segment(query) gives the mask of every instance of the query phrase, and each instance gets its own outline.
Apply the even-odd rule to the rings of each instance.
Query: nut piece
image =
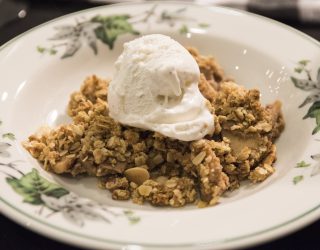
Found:
[[[171,188],[175,188],[177,185],[177,181],[173,179],[169,179],[171,180],[167,180],[165,184],[167,186],[165,187]]]
[[[149,196],[150,192],[151,194],[152,188],[151,186],[142,185],[138,187],[138,190],[139,194],[146,197],[147,196]]]
[[[200,208],[204,208],[208,206],[208,202],[201,200],[200,199],[197,203],[197,207]]]
[[[204,159],[206,155],[207,154],[203,151],[201,152],[193,159],[192,158],[192,163],[195,165],[199,165]]]
[[[142,167],[135,167],[133,168],[127,169],[124,173],[124,174],[129,181],[132,182],[137,183],[135,184],[141,185],[142,183],[150,178],[150,176],[149,171]]]
[[[61,174],[67,172],[67,170],[71,167],[72,161],[73,160],[69,158],[66,158],[62,159],[62,160],[58,162],[52,167],[54,172],[58,174]]]
[[[168,179],[168,177],[164,176],[160,176],[156,178],[156,182],[157,182],[162,185],[163,184],[165,184]]]

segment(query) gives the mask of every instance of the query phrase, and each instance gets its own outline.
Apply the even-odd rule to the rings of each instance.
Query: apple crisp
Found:
[[[214,134],[197,141],[187,142],[166,137],[156,132],[125,126],[113,120],[108,114],[107,94],[109,81],[93,76],[87,78],[79,91],[72,94],[68,106],[68,114],[72,119],[72,123],[64,125],[30,136],[24,146],[28,152],[42,164],[44,169],[58,174],[81,175],[95,176],[99,178],[99,186],[110,191],[113,199],[120,200],[132,199],[134,203],[142,204],[147,201],[156,206],[165,206],[180,207],[190,203],[195,203],[200,207],[217,204],[221,195],[228,190],[233,190],[239,187],[242,181],[247,179],[254,183],[262,182],[275,171],[273,164],[276,159],[276,147],[274,142],[280,135],[285,126],[281,110],[281,103],[277,101],[265,107],[260,103],[260,94],[258,89],[247,90],[233,81],[228,79],[219,65],[213,58],[200,55],[196,49],[189,47],[189,51],[198,63],[201,73],[199,88],[204,97],[208,100],[208,105],[215,119],[215,127]]]

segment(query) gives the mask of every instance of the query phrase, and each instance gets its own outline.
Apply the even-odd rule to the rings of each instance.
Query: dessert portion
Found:
[[[143,54],[129,47],[150,42],[151,49],[144,52],[148,55],[147,51],[154,52],[153,43],[160,47],[163,41],[155,41],[142,38],[146,40],[131,44],[118,61],[117,75],[112,82],[92,75],[85,80],[80,90],[71,95],[68,107],[68,115],[73,119],[71,123],[30,136],[24,146],[34,158],[38,159],[46,170],[59,174],[96,176],[99,180],[99,186],[110,191],[113,199],[120,200],[132,199],[135,203],[142,204],[147,201],[156,206],[180,207],[190,203],[196,203],[200,207],[217,204],[222,194],[238,188],[243,180],[249,180],[254,183],[262,182],[275,171],[273,164],[276,159],[276,147],[273,143],[280,135],[284,127],[284,122],[281,111],[281,103],[277,101],[265,107],[261,105],[259,90],[247,90],[227,78],[222,69],[212,57],[200,55],[196,49],[188,48],[189,53],[194,59],[200,71],[199,81],[191,59],[177,47],[177,54],[186,60],[186,74],[179,72],[184,70],[183,62],[171,64],[178,78],[168,79],[160,74],[151,82],[130,83],[129,81],[151,80],[142,77],[150,66],[150,75],[158,64],[152,56],[140,66],[125,65],[133,63],[134,57],[125,59],[127,55]],[[206,124],[208,112],[214,121],[207,126],[213,125],[213,129],[208,129],[198,140],[184,137],[170,136],[162,131],[175,132],[179,123]],[[194,85],[198,87],[204,99],[196,96],[195,107],[187,101],[183,103],[184,95],[189,91],[197,95]],[[143,94],[147,87],[154,94],[142,98],[141,104],[136,99],[139,85]],[[150,107],[142,107],[148,103],[146,98],[157,97],[157,90],[164,96],[163,102],[156,100],[150,100]],[[193,127],[186,126],[179,135],[188,135],[188,131],[194,132]],[[126,72],[137,73],[137,76],[120,76]],[[169,68],[164,65],[161,72],[165,75]],[[182,112],[176,116],[169,113],[177,110]],[[159,55],[163,64],[167,63],[166,58]],[[163,124],[170,129],[166,130],[158,129]],[[170,103],[169,97],[173,98],[173,105],[165,106]],[[123,98],[124,102],[120,104],[118,98]],[[163,54],[167,50],[158,48]],[[149,109],[143,113],[144,108]],[[125,117],[128,112],[130,117]],[[153,115],[154,119],[148,120]]]
[[[210,105],[200,92],[198,86],[200,75],[199,67],[191,55],[182,45],[167,36],[159,34],[154,34],[141,37],[125,44],[123,52],[115,63],[116,71],[113,79],[109,85],[108,95],[109,113],[111,117],[122,124],[158,132],[166,136],[184,141],[190,141],[203,138],[207,134],[212,134],[214,127],[214,120],[212,115],[209,110]]]

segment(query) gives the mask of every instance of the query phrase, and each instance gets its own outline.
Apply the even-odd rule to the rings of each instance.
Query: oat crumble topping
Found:
[[[261,182],[275,172],[273,165],[276,159],[276,147],[274,142],[280,135],[285,126],[281,110],[281,104],[278,100],[264,108],[260,102],[260,93],[257,89],[247,90],[226,77],[222,69],[214,58],[200,55],[195,48],[188,49],[198,63],[201,73],[199,88],[204,97],[208,100],[208,105],[215,118],[215,130],[213,136],[207,136],[200,140],[189,142],[180,141],[163,136],[158,133],[122,125],[118,123],[108,116],[107,94],[109,81],[93,76],[87,78],[79,91],[72,94],[68,106],[68,114],[72,119],[72,123],[48,130],[30,136],[24,146],[28,152],[42,164],[44,169],[58,174],[83,175],[95,176],[99,178],[99,186],[110,191],[113,199],[120,200],[132,199],[134,203],[142,204],[146,201],[157,206],[165,206],[180,207],[192,202],[201,207],[217,204],[221,195],[228,190],[233,190],[239,187],[242,181],[247,179],[254,183]]]

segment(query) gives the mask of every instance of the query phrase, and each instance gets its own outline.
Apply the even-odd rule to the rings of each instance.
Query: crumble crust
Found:
[[[199,88],[204,97],[208,100],[208,105],[215,119],[215,130],[213,135],[196,141],[186,142],[166,137],[158,133],[122,125],[118,123],[108,116],[108,110],[107,95],[109,80],[103,80],[93,75],[87,78],[79,91],[72,94],[68,106],[68,114],[72,119],[72,123],[53,128],[30,136],[24,146],[29,153],[40,162],[45,170],[60,174],[95,176],[99,178],[99,187],[109,190],[114,200],[127,200],[131,198],[135,203],[142,204],[146,201],[157,206],[165,206],[180,207],[190,203],[196,203],[200,207],[217,204],[221,195],[228,190],[233,190],[239,187],[242,181],[247,179],[254,183],[262,182],[275,171],[273,164],[276,159],[276,147],[274,142],[280,135],[285,126],[281,110],[281,103],[277,101],[265,107],[260,104],[260,93],[257,89],[247,90],[227,78],[218,63],[211,57],[203,56],[194,48],[188,48],[190,52],[198,63],[201,73]]]

